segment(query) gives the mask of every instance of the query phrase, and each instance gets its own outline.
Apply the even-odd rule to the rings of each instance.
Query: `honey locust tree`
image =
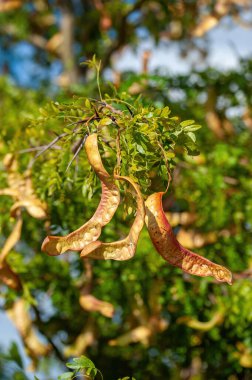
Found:
[[[1,119],[5,126],[1,131],[1,224],[2,246],[9,240],[6,261],[10,270],[7,274],[11,282],[6,283],[6,276],[2,275],[2,308],[7,311],[19,330],[34,367],[41,363],[44,356],[64,363],[71,356],[89,355],[109,379],[129,374],[139,378],[187,378],[188,374],[197,372],[203,378],[222,378],[230,375],[249,376],[251,372],[250,310],[251,306],[251,199],[250,116],[251,104],[249,84],[244,78],[251,62],[242,62],[240,71],[223,75],[213,70],[192,73],[192,77],[126,76],[120,89],[115,91],[102,85],[101,100],[96,90],[94,97],[72,97],[67,94],[59,94],[56,101],[49,102],[42,93],[21,91],[2,80],[1,87],[2,96]],[[78,252],[70,252],[57,257],[48,256],[41,251],[41,243],[47,234],[65,236],[79,227],[93,215],[99,201],[100,184],[86,157],[83,139],[92,132],[98,132],[100,153],[107,171],[112,174],[115,167],[138,184],[145,199],[152,192],[165,190],[169,170],[173,178],[163,206],[180,242],[185,246],[222,265],[226,265],[234,274],[234,286],[218,285],[209,278],[203,279],[188,275],[164,262],[151,245],[146,228],[142,231],[136,254],[132,260],[121,262],[109,260],[81,260]],[[110,223],[104,229],[99,240],[111,242],[127,236],[134,219],[136,205],[127,185],[121,183],[121,204]],[[183,98],[178,103],[171,98],[167,88],[183,90]],[[243,114],[229,114],[228,110],[242,105]],[[21,189],[21,194],[5,192],[11,186],[12,190]],[[204,126],[197,131],[197,124],[187,120],[196,120]],[[199,104],[198,98],[207,91],[207,95],[201,96],[207,102]],[[218,108],[220,97],[225,99]],[[191,80],[196,74],[198,81]],[[198,146],[194,145],[197,134]]]

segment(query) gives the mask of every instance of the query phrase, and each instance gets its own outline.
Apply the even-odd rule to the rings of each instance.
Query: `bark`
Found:
[[[60,29],[62,36],[62,44],[60,49],[60,53],[63,64],[64,69],[63,73],[66,85],[67,84],[77,83],[79,75],[77,66],[76,65],[76,61],[74,53],[74,16],[69,8],[63,5],[62,10],[62,16],[61,20]]]

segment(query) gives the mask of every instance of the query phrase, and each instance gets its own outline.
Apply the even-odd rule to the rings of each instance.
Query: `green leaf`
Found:
[[[81,357],[73,359],[73,362],[69,363],[66,364],[67,367],[76,371],[84,370],[89,372],[90,375],[92,371],[94,373],[94,377],[97,373],[97,370],[94,364],[91,360],[86,357],[82,355]]]
[[[91,108],[91,104],[88,98],[87,100],[86,98],[85,102],[85,106],[88,110],[89,109]]]
[[[184,132],[190,132],[195,131],[201,128],[203,126],[199,125],[193,124],[195,125],[190,125],[184,128]]]
[[[186,120],[180,123],[181,127],[183,127],[183,128],[193,124],[196,122],[193,120]]]
[[[73,372],[66,372],[62,374],[63,375],[58,376],[58,380],[72,380],[72,378],[74,374]]]
[[[65,127],[64,129],[63,127],[63,131],[66,133],[72,134],[73,131],[70,129]]]
[[[99,126],[106,126],[111,124],[112,122],[112,120],[108,117],[104,117],[106,118],[101,119],[99,123]]]
[[[9,355],[11,359],[17,363],[19,367],[23,369],[23,363],[22,358],[18,349],[18,348],[17,344],[13,342],[9,350]]]
[[[192,132],[188,132],[187,134],[194,143],[196,142],[196,137],[194,133]]]
[[[170,158],[174,158],[175,157],[175,153],[173,152],[164,152],[166,153],[166,157],[169,159]]]
[[[137,151],[142,154],[145,154],[145,151],[141,145],[137,144]]]
[[[164,108],[163,109],[160,115],[162,117],[168,117],[171,112],[168,106]]]

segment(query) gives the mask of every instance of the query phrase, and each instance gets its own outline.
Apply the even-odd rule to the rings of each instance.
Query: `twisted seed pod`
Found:
[[[180,268],[187,273],[204,277],[207,276],[213,276],[217,281],[226,282],[231,285],[232,283],[232,273],[224,267],[216,264],[186,249],[178,242],[166,217],[162,205],[162,197],[164,193],[160,192],[159,193],[155,193],[149,196],[145,203],[146,213],[145,221],[149,232],[150,237],[154,245],[158,252],[166,261],[172,265]]]
[[[144,203],[139,187],[128,177],[120,176],[114,176],[115,179],[123,180],[129,182],[134,189],[136,193],[137,205],[137,211],[135,219],[129,233],[127,237],[122,240],[110,243],[104,243],[100,241],[93,242],[85,247],[82,251],[80,257],[87,258],[100,259],[104,259],[106,260],[111,259],[120,261],[129,260],[134,256],[139,236],[144,224],[144,218],[145,214]]]
[[[85,144],[85,148],[88,160],[90,164],[99,178],[102,184],[102,194],[101,199],[96,211],[90,220],[86,222],[83,226],[64,237],[56,236],[47,236],[42,245],[42,250],[46,252],[47,254],[52,256],[59,255],[69,250],[78,251],[82,250],[86,245],[98,239],[101,233],[101,228],[111,220],[120,202],[120,193],[118,188],[115,184],[113,179],[107,172],[102,163],[98,148],[97,134],[92,134],[87,137]]]

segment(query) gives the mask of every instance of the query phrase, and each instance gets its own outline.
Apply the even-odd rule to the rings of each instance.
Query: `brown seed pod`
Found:
[[[187,273],[204,277],[207,276],[213,276],[217,281],[226,282],[231,285],[232,283],[232,275],[230,271],[224,267],[216,264],[204,258],[203,257],[188,250],[181,245],[176,238],[168,221],[163,210],[162,201],[163,192],[155,193],[149,196],[145,203],[146,211],[146,216],[145,220],[149,233],[151,239],[158,252],[166,261],[172,265],[180,268]]]
[[[52,256],[59,255],[69,250],[78,251],[82,250],[88,244],[98,239],[101,233],[101,228],[111,220],[120,202],[120,193],[118,188],[114,182],[114,180],[107,172],[102,163],[98,147],[97,134],[92,134],[87,137],[85,144],[86,151],[88,160],[90,164],[99,178],[102,184],[102,194],[100,202],[96,211],[90,220],[78,229],[64,237],[56,236],[49,236],[44,239],[41,250]]]
[[[21,282],[18,275],[13,271],[11,267],[7,262],[6,260],[8,255],[11,250],[16,244],[20,239],[22,226],[22,218],[20,210],[19,209],[17,217],[17,221],[13,228],[11,233],[5,242],[5,243],[0,253],[0,281],[1,281],[9,287],[15,290],[20,290],[22,287]]]
[[[14,272],[6,261],[2,262],[4,263],[0,263],[0,281],[1,281],[7,286],[15,290],[20,290],[22,287],[20,280],[17,274]]]
[[[134,256],[139,236],[144,224],[145,209],[144,208],[144,202],[139,188],[129,177],[119,176],[115,175],[114,178],[116,179],[123,180],[129,182],[134,189],[136,193],[137,207],[137,211],[135,219],[129,233],[127,237],[122,240],[109,243],[104,243],[100,241],[93,242],[85,247],[82,251],[80,257],[87,258],[100,259],[104,259],[106,260],[111,259],[120,261],[129,260]]]
[[[51,345],[43,343],[39,338],[33,326],[32,320],[29,312],[26,306],[25,300],[21,298],[16,300],[11,309],[8,309],[7,312],[8,315],[13,322],[21,336],[28,354],[31,358],[35,360],[41,356],[46,356],[52,349]]]
[[[31,171],[29,170],[25,171],[22,175],[18,171],[18,164],[13,154],[9,153],[4,158],[3,163],[8,174],[7,179],[9,188],[0,189],[0,195],[6,195],[10,196],[15,199],[15,202],[11,209],[11,216],[17,217],[21,208],[25,208],[28,213],[33,217],[38,219],[42,219],[46,218],[47,214],[47,205],[39,199],[37,197],[34,191],[31,178]]]
[[[114,307],[111,303],[103,301],[97,298],[91,294],[81,294],[79,301],[80,304],[83,309],[89,312],[93,312],[95,311],[100,313],[104,316],[110,318],[114,317],[113,316],[115,311]]]

